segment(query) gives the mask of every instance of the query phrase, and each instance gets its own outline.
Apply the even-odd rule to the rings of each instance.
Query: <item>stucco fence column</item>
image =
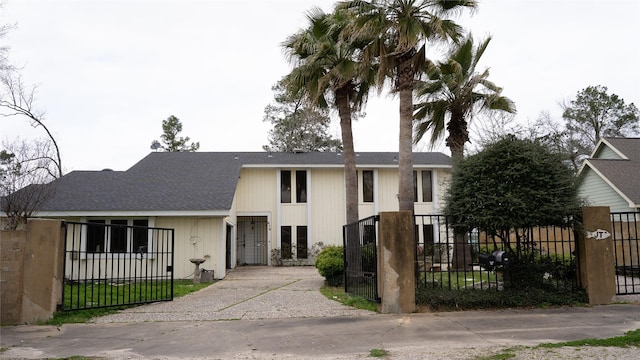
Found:
[[[609,207],[586,207],[582,209],[583,229],[578,229],[576,239],[578,252],[577,256],[579,268],[579,278],[581,286],[586,290],[590,305],[597,305],[608,304],[612,302],[616,294],[615,263],[612,234],[612,227]]]
[[[64,261],[64,229],[60,220],[29,219],[25,231],[0,231],[0,245],[2,252],[0,263],[1,320],[2,325],[29,323],[50,319],[62,300],[63,267]]]
[[[380,212],[378,252],[378,263],[379,295],[382,299],[380,309],[381,313],[410,313],[415,311],[415,273],[414,230],[413,214],[409,211],[402,211],[398,212]]]

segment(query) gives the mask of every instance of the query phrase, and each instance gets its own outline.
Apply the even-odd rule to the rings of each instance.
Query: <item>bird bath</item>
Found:
[[[192,258],[188,260],[195,265],[194,277],[193,278],[193,283],[200,283],[200,270],[199,266],[206,261],[205,259],[197,258]]]

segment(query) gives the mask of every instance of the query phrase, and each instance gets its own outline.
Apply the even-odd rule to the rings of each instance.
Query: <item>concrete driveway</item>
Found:
[[[316,268],[312,267],[239,267],[229,272],[225,279],[195,293],[176,299],[171,302],[155,303],[125,310],[116,314],[98,318],[95,323],[109,323],[163,321],[197,321],[274,319],[343,316],[371,316],[375,313],[345,306],[335,301],[329,300],[318,291],[324,282],[324,278],[320,276]]]

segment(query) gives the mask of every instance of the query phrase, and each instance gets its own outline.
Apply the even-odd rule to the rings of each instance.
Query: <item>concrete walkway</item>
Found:
[[[593,307],[459,312],[400,315],[386,315],[351,309],[325,298],[316,291],[323,282],[314,268],[248,268],[235,269],[225,279],[203,290],[172,302],[147,305],[102,318],[91,324],[68,324],[58,328],[54,326],[14,326],[0,328],[0,358],[13,359],[67,358],[73,356],[116,359],[366,359],[371,349],[388,350],[390,359],[474,359],[478,356],[493,354],[506,347],[591,338],[604,338],[621,335],[628,331],[640,328],[640,306],[628,304]],[[578,350],[571,348],[563,352],[542,355],[527,353],[515,359],[543,358],[554,359],[578,356],[582,359],[615,359],[640,358],[640,348],[605,350],[598,349]]]

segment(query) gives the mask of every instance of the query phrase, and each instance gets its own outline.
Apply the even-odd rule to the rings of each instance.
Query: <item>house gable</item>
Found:
[[[580,195],[587,199],[592,205],[606,205],[617,211],[627,211],[640,208],[640,138],[603,138],[599,142],[592,154],[592,158],[585,160],[578,174],[583,178],[579,189]],[[620,203],[625,202],[626,206]]]

